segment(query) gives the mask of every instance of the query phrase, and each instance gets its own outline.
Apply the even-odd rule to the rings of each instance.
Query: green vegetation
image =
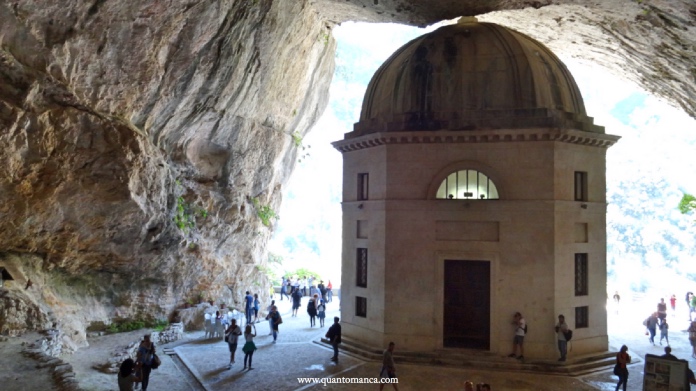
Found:
[[[106,328],[109,333],[115,333],[133,331],[141,329],[145,327],[145,322],[137,320],[131,321],[124,321],[119,323],[115,322],[111,324]]]
[[[696,197],[690,194],[684,193],[679,203],[678,207],[679,211],[683,214],[686,214],[692,212],[696,209]]]
[[[152,325],[153,330],[157,332],[161,332],[164,331],[169,324],[169,322],[165,320],[157,320],[153,326]]]
[[[110,333],[128,332],[142,329],[147,327],[153,329],[153,331],[162,332],[169,324],[169,322],[165,320],[158,320],[153,323],[152,321],[134,320],[124,320],[122,321],[115,321],[108,326],[107,325],[106,331]]]
[[[289,135],[292,137],[294,146],[299,149],[301,154],[299,158],[298,157],[298,162],[301,162],[310,155],[309,152],[303,152],[301,151],[305,151],[309,148],[311,148],[311,146],[307,145],[308,146],[303,145],[303,138],[297,130]],[[293,110],[293,114],[295,113]]]
[[[187,203],[183,196],[177,196],[176,203],[175,214],[173,218],[174,223],[182,233],[187,234],[191,230],[196,228],[196,218],[199,217],[205,219],[208,217],[208,210],[196,206],[192,203]],[[178,180],[175,181],[177,187],[181,187],[181,182]]]
[[[330,37],[329,33],[322,31],[319,34],[318,39],[317,37],[318,42],[323,42],[325,46],[328,45]]]
[[[278,219],[279,217],[272,208],[268,205],[262,205],[256,196],[252,201],[257,212],[257,216],[261,219],[263,225],[270,227],[272,219]]]
[[[291,134],[291,135],[294,145],[299,148],[302,147],[302,143],[303,139],[299,132],[296,131]]]

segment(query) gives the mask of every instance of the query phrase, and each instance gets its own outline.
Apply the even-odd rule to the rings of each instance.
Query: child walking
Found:
[[[251,324],[248,324],[245,329],[244,336],[246,342],[242,350],[245,354],[244,361],[244,368],[242,369],[247,369],[252,370],[252,357],[254,352],[257,348],[253,341],[253,339],[256,335],[255,325]],[[252,326],[253,328],[253,334],[252,331]],[[248,361],[248,367],[247,364],[247,359]]]

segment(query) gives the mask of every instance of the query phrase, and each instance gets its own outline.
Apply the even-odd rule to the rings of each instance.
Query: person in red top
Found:
[[[332,284],[330,280],[329,279],[328,284],[326,287],[327,291],[327,302],[332,302],[332,298],[333,294],[332,289]]]
[[[623,391],[626,391],[627,386],[628,374],[627,364],[631,362],[631,357],[627,354],[628,347],[624,344],[617,355],[617,366],[615,374],[619,377],[619,381],[616,387],[616,391],[618,391],[623,383]]]
[[[673,316],[674,316],[675,309],[676,305],[676,296],[677,295],[673,294],[670,299],[670,304]]]

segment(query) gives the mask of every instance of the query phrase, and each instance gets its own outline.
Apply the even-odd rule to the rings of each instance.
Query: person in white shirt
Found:
[[[522,360],[524,358],[523,353],[524,352],[523,345],[524,337],[526,333],[526,321],[522,316],[520,312],[515,312],[512,323],[515,328],[515,333],[513,341],[513,352],[508,356]],[[517,349],[519,346],[519,355],[516,355]]]
[[[230,361],[228,365],[227,369],[230,369],[232,365],[235,361],[235,354],[238,344],[238,336],[242,334],[241,330],[236,323],[236,319],[231,319],[231,323],[225,332],[225,340],[227,341],[230,353]]]

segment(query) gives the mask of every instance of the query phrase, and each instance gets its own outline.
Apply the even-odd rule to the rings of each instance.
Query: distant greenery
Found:
[[[154,322],[149,321],[137,320],[124,320],[126,321],[114,322],[108,326],[107,325],[106,331],[110,333],[116,333],[133,331],[142,329],[147,327],[153,329],[153,331],[162,332],[169,324],[169,322],[165,320],[158,320]]]
[[[314,271],[304,268],[300,268],[290,272],[285,273],[285,276],[288,277],[296,276],[301,279],[304,278],[315,277],[313,278],[317,279],[321,278],[320,274]]]
[[[679,211],[683,214],[686,214],[692,212],[696,209],[696,197],[690,194],[685,193],[680,201],[678,207]]]

